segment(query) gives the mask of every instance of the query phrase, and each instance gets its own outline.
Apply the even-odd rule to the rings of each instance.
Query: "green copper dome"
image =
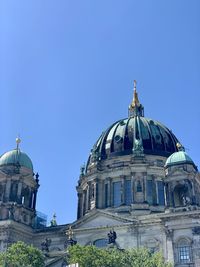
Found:
[[[195,165],[193,161],[188,155],[185,151],[179,151],[174,153],[170,156],[169,156],[165,164],[165,167],[168,167],[181,164],[190,164],[194,166],[195,166]]]
[[[33,171],[33,165],[31,160],[28,156],[28,155],[22,152],[18,149],[14,149],[14,150],[9,151],[3,154],[0,158],[0,167],[4,166],[13,165],[19,165],[27,168]]]

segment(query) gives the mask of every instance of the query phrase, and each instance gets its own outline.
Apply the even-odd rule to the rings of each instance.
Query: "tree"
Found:
[[[172,267],[172,265],[165,263],[161,254],[162,253],[157,253],[151,254],[147,249],[143,248],[138,249],[120,250],[115,248],[101,249],[94,246],[84,246],[76,245],[70,247],[68,253],[68,260],[71,264],[75,263],[79,263],[80,267],[126,267]]]
[[[20,241],[16,243],[15,243],[8,248],[6,252],[0,254],[0,266],[7,267],[44,267],[44,257],[41,251],[31,245],[26,245],[24,242]]]

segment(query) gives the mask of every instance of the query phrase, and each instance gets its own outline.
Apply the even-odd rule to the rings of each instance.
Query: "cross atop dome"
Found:
[[[129,111],[128,113],[129,117],[142,116],[143,118],[144,114],[144,107],[140,104],[137,91],[136,88],[137,82],[138,81],[134,80],[134,85],[133,98],[132,102],[129,106]]]
[[[19,150],[19,144],[21,143],[21,139],[18,137],[16,138],[17,150]]]

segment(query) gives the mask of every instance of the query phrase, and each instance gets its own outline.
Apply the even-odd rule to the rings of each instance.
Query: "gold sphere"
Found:
[[[16,143],[18,144],[22,141],[21,140],[18,136],[16,139]]]

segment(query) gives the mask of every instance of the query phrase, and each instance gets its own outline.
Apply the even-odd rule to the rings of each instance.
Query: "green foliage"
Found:
[[[143,248],[137,249],[121,250],[113,248],[105,249],[100,249],[94,246],[84,246],[76,245],[69,248],[68,259],[69,263],[79,263],[79,267],[89,267],[87,266],[94,267],[172,267],[172,265],[165,263],[161,254],[159,253],[151,254],[147,249]]]
[[[41,251],[31,245],[31,246],[20,241],[16,243],[15,243],[8,248],[6,252],[0,254],[0,267],[44,267],[44,257]]]

